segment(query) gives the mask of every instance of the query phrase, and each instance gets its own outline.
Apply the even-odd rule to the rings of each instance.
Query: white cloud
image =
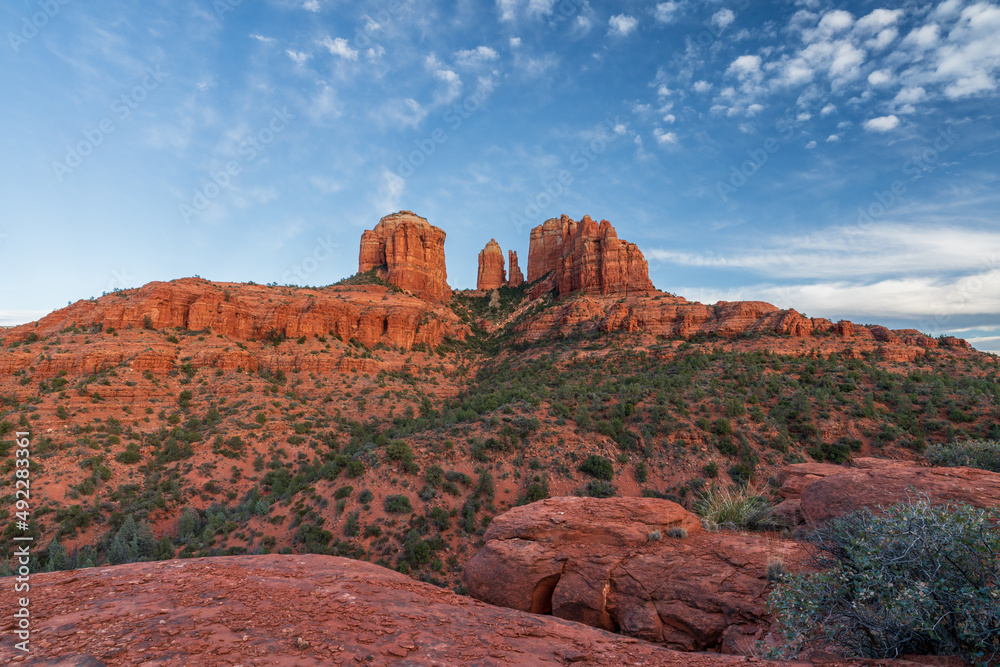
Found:
[[[378,194],[375,204],[379,212],[383,215],[400,210],[402,197],[405,190],[405,180],[397,174],[384,167],[383,167],[380,174],[380,179]]]
[[[838,142],[841,140],[841,136],[838,134],[832,134],[827,137],[826,142]]]
[[[883,133],[888,132],[896,128],[900,122],[897,116],[893,115],[887,115],[889,116],[878,117],[867,120],[864,124],[864,128],[869,131]]]
[[[940,28],[937,24],[932,23],[923,26],[909,33],[904,39],[904,43],[914,45],[922,49],[927,50],[931,49],[938,43]]]
[[[521,46],[522,40],[520,37],[511,37],[509,41],[510,47],[515,50]]]
[[[1000,7],[983,2],[962,9],[960,19],[948,35],[948,41],[938,49],[937,76],[948,84],[945,89],[945,94],[952,99],[976,95],[997,89],[997,74],[1000,68]]]
[[[312,57],[312,55],[308,53],[303,52],[299,52],[289,49],[285,53],[298,65],[302,65]]]
[[[343,58],[347,60],[357,60],[358,56],[358,51],[350,47],[348,41],[343,38],[337,38],[333,39],[326,37],[321,43],[332,54]]]
[[[609,35],[616,37],[623,37],[627,36],[634,31],[638,26],[638,21],[635,17],[624,14],[618,14],[609,18]]]
[[[318,12],[322,9],[318,0],[306,0],[301,7],[307,11],[314,12]]]
[[[824,15],[819,24],[818,29],[822,35],[829,36],[842,32],[848,29],[853,25],[854,21],[853,17],[851,13],[843,10],[833,10]]]
[[[894,42],[898,36],[898,30],[895,28],[886,28],[878,33],[875,37],[867,41],[865,45],[874,50],[880,50],[884,49]]]
[[[657,4],[654,10],[654,16],[657,21],[661,23],[667,24],[671,23],[675,20],[680,9],[680,3],[671,1],[669,2],[662,2]]]
[[[269,44],[277,42],[275,38],[266,37],[255,33],[252,33],[248,36],[254,39],[263,43]]]
[[[731,10],[727,8],[723,8],[715,13],[711,18],[711,24],[715,26],[720,32],[724,30],[734,22],[736,17],[735,13]]]
[[[805,146],[806,149],[812,149],[816,147],[818,143],[814,140],[808,142]]]
[[[713,84],[707,81],[703,80],[699,80],[693,84],[693,88],[696,92],[703,93],[707,92],[713,88]]]
[[[887,84],[891,81],[891,71],[887,69],[880,69],[882,70],[877,70],[870,73],[867,79],[870,85],[877,87]]]
[[[898,104],[910,104],[922,101],[927,97],[926,90],[922,87],[908,87],[901,90],[894,99],[894,102]]]
[[[552,14],[554,4],[556,0],[529,0],[528,7],[528,14],[544,15],[548,15]]]
[[[520,4],[518,0],[496,0],[496,3],[501,15],[500,17],[502,21],[513,21],[516,17],[518,6]]]
[[[749,270],[771,278],[794,279],[841,279],[846,280],[899,278],[911,275],[988,271],[1000,272],[996,258],[1000,256],[1000,233],[944,223],[921,225],[894,223],[882,223],[861,227],[853,225],[828,227],[811,233],[793,236],[776,236],[765,240],[762,247],[737,249],[728,254],[708,253],[689,253],[653,248],[646,257],[684,266]]]
[[[866,53],[862,50],[847,42],[841,42],[837,47],[829,70],[832,78],[836,79],[847,80],[856,78],[860,73],[859,67],[865,61]]]
[[[894,10],[880,9],[876,9],[869,14],[859,19],[856,24],[857,29],[874,33],[881,31],[886,28],[896,25],[898,21],[902,16],[904,12],[900,9]]]
[[[741,82],[748,83],[759,83],[763,75],[761,68],[762,58],[758,55],[743,55],[736,58],[729,66],[726,71],[726,75],[735,75]]]
[[[573,24],[573,29],[576,36],[581,36],[589,33],[593,26],[593,21],[587,16],[582,14],[577,16]]]
[[[834,104],[829,103],[823,107],[820,112],[821,116],[826,116],[831,114],[835,112],[837,108]]]
[[[487,63],[493,62],[499,59],[499,54],[492,48],[485,46],[480,46],[476,48],[468,50],[461,50],[455,53],[455,60],[457,66],[471,68],[480,66]]]
[[[659,146],[664,146],[676,144],[678,140],[676,133],[672,132],[667,132],[659,128],[654,128],[654,135]]]

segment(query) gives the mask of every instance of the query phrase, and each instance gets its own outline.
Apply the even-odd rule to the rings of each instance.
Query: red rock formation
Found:
[[[561,297],[574,293],[595,294],[602,295],[653,291],[653,286],[648,277],[648,264],[637,246],[618,239],[616,232],[608,221],[602,220],[599,224],[586,215],[579,223],[564,215],[559,219],[550,219],[532,230],[530,239],[527,281],[531,282],[552,273],[554,285],[545,281],[534,290],[533,297],[555,287]]]
[[[38,586],[32,586],[31,655],[16,655],[11,641],[0,647],[0,663],[114,667],[145,664],[182,665],[263,664],[309,667],[346,664],[406,665],[580,664],[618,667],[623,664],[661,665],[665,667],[736,667],[733,657],[683,654],[577,624],[488,605],[366,562],[328,556],[305,554],[215,557],[141,563],[36,574]],[[87,627],[86,632],[65,629]]]
[[[932,503],[963,502],[983,509],[1000,504],[1000,474],[974,468],[956,467],[920,467],[900,465],[890,465],[876,468],[847,470],[817,479],[805,485],[801,493],[801,513],[807,523],[816,524],[866,507],[876,512],[878,507],[916,498],[916,494],[925,494]]]
[[[390,283],[427,300],[445,301],[450,299],[451,291],[447,283],[444,248],[445,231],[429,224],[427,220],[409,211],[403,211],[383,217],[373,230],[366,230],[362,235],[359,257],[359,273],[376,270]]]
[[[514,288],[521,286],[525,282],[523,274],[518,264],[518,259],[516,251],[509,250],[509,277],[506,286]]]
[[[805,567],[805,551],[796,542],[752,535],[701,532],[698,518],[670,501],[630,498],[595,499],[555,498],[516,508],[494,519],[485,535],[486,545],[465,566],[465,580],[471,595],[487,602],[525,611],[545,613],[688,651],[717,650],[728,653],[745,653],[767,635],[771,622],[764,605],[770,587],[766,577],[768,561],[780,558],[786,567],[795,570]],[[685,528],[689,534],[684,538],[668,536],[669,528]],[[660,530],[659,539],[649,539],[653,530]]]
[[[345,342],[354,339],[370,348],[379,343],[408,349],[421,342],[435,348],[447,336],[464,339],[466,328],[451,309],[376,285],[338,286],[317,289],[219,283],[190,278],[164,283],[155,281],[140,288],[77,303],[54,312],[36,322],[5,331],[6,342],[23,341],[32,333],[43,338],[69,328],[99,331],[119,330],[123,336],[110,338],[107,344],[88,346],[80,350],[57,349],[39,359],[33,354],[10,354],[0,358],[0,373],[34,366],[43,378],[63,372],[92,372],[127,362],[134,370],[160,372],[173,371],[178,363],[176,347],[167,343],[159,330],[179,328],[191,331],[211,330],[211,334],[197,352],[194,364],[229,370],[281,366],[263,358],[286,357],[288,366],[328,371],[339,367],[336,357],[304,354],[299,347],[280,349],[264,343],[264,339],[333,336]],[[232,340],[257,344],[244,350],[232,345]]]
[[[492,238],[479,254],[478,261],[477,289],[487,291],[493,290],[505,285],[507,281],[502,250],[500,245]]]

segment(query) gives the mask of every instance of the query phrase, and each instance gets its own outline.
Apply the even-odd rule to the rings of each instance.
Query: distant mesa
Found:
[[[401,211],[382,218],[374,228],[363,233],[361,240],[359,258],[359,274],[374,270],[386,281],[421,298],[432,301],[448,301],[451,296],[451,290],[447,283],[444,247],[445,233],[442,229],[429,224],[427,220],[409,211]]]
[[[588,216],[579,221],[572,220],[568,215],[550,219],[531,231],[530,238],[527,281],[531,283],[544,279],[532,288],[532,297],[555,289],[560,298],[575,293],[595,295],[630,294],[650,292],[655,290],[648,276],[648,264],[637,245],[619,239],[613,226],[606,219],[598,223]]]
[[[478,261],[477,290],[494,290],[507,284],[503,251],[495,239],[491,239],[484,249],[479,253]]]

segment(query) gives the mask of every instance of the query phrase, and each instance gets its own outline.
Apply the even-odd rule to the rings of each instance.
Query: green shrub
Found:
[[[121,463],[132,464],[139,462],[141,458],[140,449],[138,443],[131,443],[127,446],[125,451],[119,453],[115,456],[115,460]]]
[[[943,444],[932,444],[928,446],[925,456],[931,465],[952,467],[963,466],[978,468],[995,472],[1000,472],[1000,441],[992,440],[968,440],[966,441]]]
[[[615,488],[610,482],[602,480],[591,480],[584,489],[585,494],[588,496],[598,498],[604,498],[613,497],[615,494]]]
[[[611,481],[614,475],[614,469],[611,461],[601,456],[592,454],[581,464],[579,470],[593,477],[598,480]]]
[[[707,527],[716,527],[732,529],[759,530],[771,530],[779,527],[779,523],[773,513],[769,498],[749,487],[728,487],[720,489],[714,487],[703,493],[695,504],[695,509]]]
[[[828,569],[813,574],[785,575],[770,596],[770,605],[789,644],[784,653],[795,653],[814,646],[830,645],[860,657],[889,658],[904,654],[959,655],[979,665],[993,664],[1000,655],[1000,601],[1000,534],[991,523],[1000,520],[1000,511],[977,509],[964,504],[932,505],[924,497],[912,503],[896,503],[877,516],[867,509],[829,522],[808,538],[816,552],[818,565]]]
[[[413,509],[409,498],[403,495],[396,494],[385,497],[384,508],[386,512],[402,514],[405,513],[412,513]]]

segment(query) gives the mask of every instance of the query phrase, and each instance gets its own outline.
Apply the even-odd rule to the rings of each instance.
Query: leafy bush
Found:
[[[588,496],[598,498],[607,498],[615,496],[615,487],[609,482],[601,480],[591,480],[584,489],[585,494]]]
[[[614,473],[613,465],[611,461],[601,456],[592,454],[581,465],[579,470],[599,480],[609,481],[612,480]]]
[[[976,509],[965,504],[931,505],[925,497],[915,502],[893,504],[877,517],[868,509],[830,521],[808,538],[816,552],[817,564],[827,569],[816,574],[785,575],[770,596],[770,604],[789,643],[785,653],[795,653],[813,645],[831,645],[861,657],[890,658],[905,654],[960,655],[977,664],[993,664],[1000,655],[1000,601],[1000,533],[990,523],[1000,520],[999,510]]]
[[[413,510],[410,500],[404,495],[395,494],[386,497],[384,503],[384,508],[386,512],[403,514],[404,513],[411,513]]]
[[[763,494],[749,487],[710,488],[695,504],[695,509],[707,527],[753,530],[771,530],[779,527],[780,523],[773,513],[769,499]]]
[[[968,440],[966,441],[929,445],[925,453],[926,458],[931,465],[952,467],[963,466],[978,468],[995,472],[1000,472],[1000,441],[992,440]]]

